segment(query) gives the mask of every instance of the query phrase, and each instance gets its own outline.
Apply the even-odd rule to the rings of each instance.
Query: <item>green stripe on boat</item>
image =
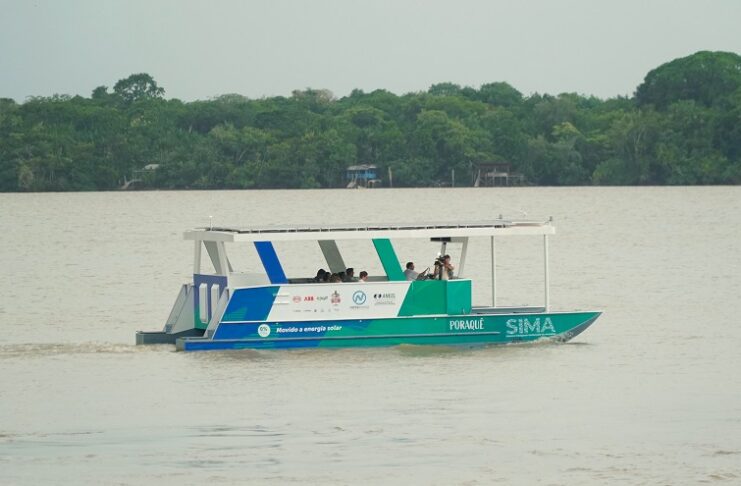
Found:
[[[390,281],[402,281],[406,279],[395,251],[389,239],[372,239],[373,243],[385,272]]]

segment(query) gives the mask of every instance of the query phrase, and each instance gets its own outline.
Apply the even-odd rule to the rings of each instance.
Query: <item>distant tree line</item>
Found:
[[[476,89],[445,82],[431,86],[427,92],[397,95],[381,89],[368,93],[358,90],[338,100],[325,90],[295,90],[291,97],[251,99],[231,93],[208,101],[185,102],[164,98],[165,92],[149,74],[135,74],[117,82],[110,91],[105,85],[95,89],[89,98],[60,95],[30,98],[21,104],[6,98],[0,99],[0,191],[59,191],[108,190],[120,187],[126,179],[140,177],[147,187],[175,189],[250,188],[323,188],[344,186],[344,168],[354,164],[376,164],[383,175],[392,167],[394,186],[431,186],[449,183],[452,168],[460,184],[470,184],[478,162],[508,163],[532,185],[741,184],[741,56],[725,52],[700,52],[665,64],[649,72],[632,98],[620,97],[605,100],[566,92],[557,96],[535,94],[527,97],[505,82],[487,83]],[[157,164],[157,170],[141,171],[144,166]]]

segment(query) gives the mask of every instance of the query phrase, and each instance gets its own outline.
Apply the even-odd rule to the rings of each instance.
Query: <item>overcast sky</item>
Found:
[[[367,91],[386,89],[398,94],[426,90],[431,84],[448,81],[475,87],[494,81],[506,81],[525,94],[575,92],[604,98],[632,94],[649,70],[665,62],[701,50],[741,51],[741,0],[614,0],[609,2],[598,0],[468,0],[446,1],[395,0],[360,1],[344,0],[0,0],[0,96],[22,101],[32,95],[67,94],[88,96],[97,85],[110,86],[132,73],[149,72],[166,91],[166,96],[191,101],[235,92],[252,98],[290,94],[293,89],[325,88],[342,98],[355,88]]]

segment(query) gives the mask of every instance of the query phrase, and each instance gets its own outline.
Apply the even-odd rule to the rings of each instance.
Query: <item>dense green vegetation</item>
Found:
[[[126,178],[142,178],[147,186],[161,188],[301,188],[344,186],[344,167],[359,163],[378,164],[382,175],[392,166],[395,186],[428,186],[448,183],[453,168],[459,185],[470,183],[475,165],[480,162],[507,162],[534,185],[635,184],[741,184],[741,56],[734,53],[700,52],[668,63],[649,72],[633,98],[600,99],[572,94],[524,96],[505,82],[485,84],[478,89],[447,83],[435,84],[426,92],[399,96],[380,89],[369,94],[358,90],[338,100],[325,90],[294,91],[292,96],[252,100],[236,94],[190,103],[164,98],[164,91],[149,74],[136,74],[117,82],[112,90],[102,86],[94,90],[90,98],[61,96],[31,98],[21,104],[0,98],[0,191],[102,190],[119,188]],[[148,164],[159,164],[157,171],[140,171]]]

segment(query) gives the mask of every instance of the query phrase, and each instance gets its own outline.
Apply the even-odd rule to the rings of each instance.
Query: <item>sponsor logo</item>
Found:
[[[341,302],[341,298],[339,293],[336,291],[334,291],[331,295],[331,303],[336,305],[340,303]]]
[[[379,305],[396,305],[396,293],[377,293],[373,294],[374,304]]]
[[[365,292],[358,290],[353,293],[352,299],[355,304],[359,306],[365,304],[367,300],[367,296],[366,296]]]
[[[484,321],[483,317],[478,319],[465,319],[449,320],[449,330],[464,331],[484,331]]]
[[[300,303],[302,299],[301,300],[301,296],[293,296],[292,300],[294,304],[295,303]]]
[[[310,295],[309,296],[305,296],[303,300],[304,300],[304,302],[310,301],[314,301],[315,299],[315,297]]]
[[[320,302],[327,301],[329,297],[325,295],[323,296],[318,296],[317,295],[316,300]]]
[[[269,336],[271,332],[270,326],[266,324],[261,324],[258,328],[258,334],[259,336],[264,338]]]
[[[550,317],[547,317],[542,320],[538,317],[531,321],[528,317],[523,318],[516,318],[508,319],[506,323],[507,329],[506,334],[513,337],[526,336],[535,336],[552,335],[556,334],[554,326]]]

